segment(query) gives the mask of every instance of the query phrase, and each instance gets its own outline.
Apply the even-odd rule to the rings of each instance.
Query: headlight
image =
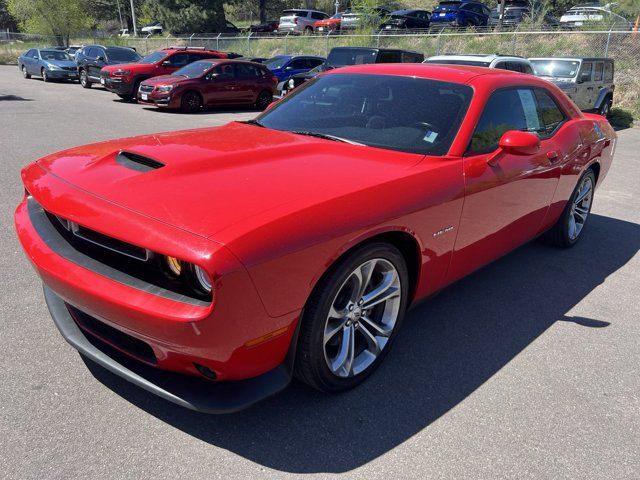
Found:
[[[161,92],[165,93],[169,92],[173,89],[173,85],[163,85],[158,87],[158,91]]]
[[[202,288],[205,292],[210,293],[212,290],[212,285],[211,278],[205,270],[198,266],[193,266],[193,272],[198,283],[200,288]]]
[[[113,76],[126,76],[131,74],[131,71],[129,70],[118,69],[113,72]]]
[[[61,67],[58,66],[53,64],[49,64],[47,65],[48,69],[53,70],[61,70]]]
[[[288,83],[288,87],[291,89],[295,88],[295,83],[293,79],[289,79]]]

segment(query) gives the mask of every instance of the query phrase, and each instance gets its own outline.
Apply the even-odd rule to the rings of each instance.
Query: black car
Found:
[[[107,47],[99,45],[86,45],[76,53],[76,61],[78,68],[78,73],[81,85],[85,88],[91,88],[93,83],[100,83],[100,72],[103,67],[110,65],[138,62],[142,58],[134,49],[127,47]]]
[[[382,31],[389,30],[402,30],[411,29],[415,30],[422,29],[429,29],[431,12],[424,10],[399,10],[391,13],[389,19],[379,27]]]
[[[325,63],[307,72],[294,75],[284,82],[281,82],[278,86],[278,92],[282,95],[286,95],[289,91],[298,86],[322,72],[336,68],[351,65],[379,63],[420,63],[424,61],[424,54],[417,52],[397,49],[359,47],[335,47],[330,52]]]
[[[248,31],[255,33],[271,33],[275,32],[278,28],[279,20],[273,20],[250,26]]]
[[[522,22],[533,17],[534,20],[542,20],[543,25],[549,27],[558,27],[560,24],[558,19],[548,14],[544,13],[544,7],[542,3],[536,2],[530,2],[527,0],[505,0],[505,4],[502,22],[502,27],[516,27]],[[500,11],[498,7],[492,9],[489,17],[488,24],[491,28],[500,24]],[[538,18],[543,15],[542,19]]]

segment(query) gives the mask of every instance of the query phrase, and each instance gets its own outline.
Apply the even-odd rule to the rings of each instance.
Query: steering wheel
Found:
[[[440,133],[441,129],[437,126],[433,124],[426,122],[415,122],[412,126],[412,127],[420,129],[424,131],[429,130],[438,134]]]

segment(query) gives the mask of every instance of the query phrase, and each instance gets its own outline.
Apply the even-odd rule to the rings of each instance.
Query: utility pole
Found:
[[[121,11],[120,4],[119,5],[120,0],[117,0],[117,4],[119,19],[121,27],[121,33],[124,28],[123,23],[122,15]]]
[[[499,0],[499,11],[498,30],[500,30],[501,29],[504,15],[506,1],[504,0]]]
[[[132,19],[134,36],[137,37],[137,30],[135,13],[134,4],[134,0],[130,0],[130,3],[132,15]]]

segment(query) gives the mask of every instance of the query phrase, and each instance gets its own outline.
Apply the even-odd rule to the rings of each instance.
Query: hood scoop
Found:
[[[137,171],[142,173],[159,169],[166,165],[156,160],[136,153],[124,151],[120,151],[115,159],[117,163],[129,169]]]

